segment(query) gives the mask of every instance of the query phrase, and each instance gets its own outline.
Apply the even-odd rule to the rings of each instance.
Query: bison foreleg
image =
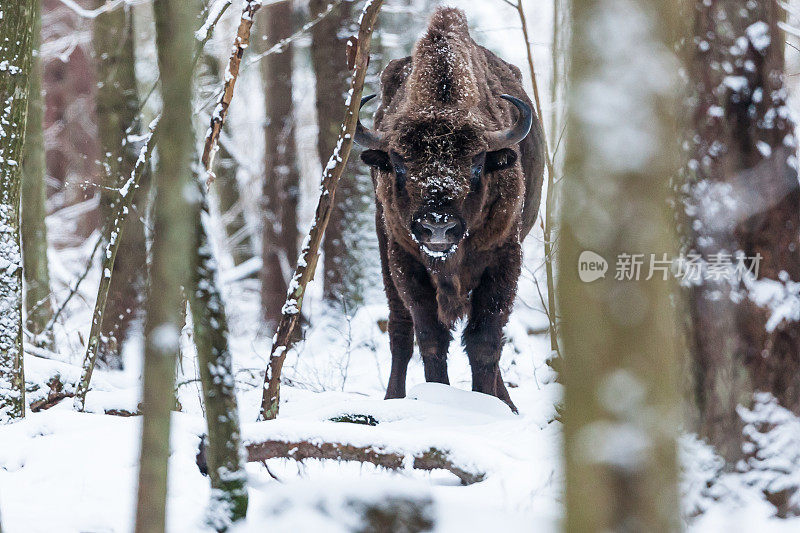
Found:
[[[438,315],[438,307],[435,288],[425,267],[396,244],[392,243],[389,248],[390,268],[395,287],[404,304],[410,311],[420,353],[423,360],[426,381],[449,384],[447,369],[447,353],[452,336],[449,328],[440,322]]]
[[[423,305],[416,307],[413,312],[417,340],[423,361],[426,382],[449,384],[449,379],[447,369],[447,356],[450,342],[452,338],[449,328],[440,323],[438,319],[437,309],[434,298],[432,307]]]
[[[501,248],[497,262],[485,270],[478,285],[473,291],[470,317],[462,338],[471,365],[473,390],[495,396],[507,403],[513,412],[517,411],[502,380],[499,364],[503,343],[503,328],[507,322],[512,308],[521,267],[521,252],[518,244],[512,243]]]
[[[388,241],[383,224],[382,212],[379,204],[376,214],[376,224],[384,285],[389,307],[388,331],[392,358],[391,371],[386,391],[385,399],[405,398],[407,368],[413,353],[413,324],[411,315],[399,294],[391,275],[388,256]]]
[[[398,298],[394,302],[390,297],[390,309],[388,329],[392,358],[391,371],[386,392],[385,399],[405,398],[407,368],[413,353],[413,326],[411,316]]]

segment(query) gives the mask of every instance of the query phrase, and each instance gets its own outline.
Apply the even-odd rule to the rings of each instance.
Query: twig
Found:
[[[325,10],[321,12],[314,18],[308,22],[291,35],[279,41],[265,51],[252,57],[245,66],[248,67],[267,56],[281,52],[283,48],[297,39],[321,21],[345,0],[336,0],[328,5]]]
[[[529,36],[526,16],[523,7],[522,0],[517,0],[516,4],[503,0],[517,10],[525,43],[536,108],[538,119],[541,125],[544,142],[545,161],[548,175],[548,185],[545,203],[545,214],[543,228],[543,235],[545,250],[545,263],[548,294],[548,306],[550,310],[546,311],[550,325],[550,340],[551,350],[560,355],[556,325],[551,313],[555,306],[555,285],[553,267],[552,239],[553,219],[552,215],[554,199],[554,166],[552,160],[545,130],[534,63],[534,59]]]
[[[87,9],[82,7],[73,0],[59,0],[63,5],[71,10],[80,17],[90,19],[95,19],[100,15],[115,9],[127,1],[125,0],[112,0],[95,9]]]
[[[293,346],[295,337],[294,332],[300,318],[306,288],[314,274],[319,256],[319,248],[333,208],[336,189],[350,154],[357,122],[361,96],[369,60],[369,50],[372,33],[383,0],[371,0],[366,3],[361,16],[358,37],[352,37],[348,43],[353,73],[346,104],[346,110],[336,148],[323,172],[321,190],[313,224],[303,244],[289,288],[271,351],[269,367],[266,375],[260,418],[264,420],[274,419],[278,414],[281,371],[287,352]]]
[[[76,295],[81,284],[91,270],[94,263],[94,258],[103,240],[102,232],[96,242],[88,260],[86,267],[83,272],[78,278],[65,299],[56,311],[46,326],[43,331],[48,331],[53,328],[56,322],[64,310],[71,299]]]
[[[308,22],[300,29],[288,37],[280,41],[265,51],[252,57],[242,68],[246,69],[268,56],[274,54],[282,52],[285,46],[293,42],[303,35],[310,29],[320,22],[338,6],[342,4],[344,0],[337,0],[327,6],[327,8],[314,18]],[[197,107],[198,111],[204,110],[212,103],[217,101],[221,98],[224,91],[220,90],[204,102]],[[220,134],[220,139],[224,136],[224,132]],[[264,4],[265,6],[270,4]]]
[[[86,393],[88,392],[92,374],[96,363],[106,302],[111,282],[113,268],[121,240],[124,224],[130,212],[133,201],[138,184],[145,170],[154,146],[154,132],[158,118],[151,123],[149,136],[141,149],[140,153],[130,177],[120,191],[120,197],[117,202],[116,209],[112,216],[110,231],[102,264],[103,272],[98,290],[85,356],[83,361],[81,378],[76,388],[74,404],[75,410],[84,411]]]
[[[200,41],[195,52],[192,63],[193,67],[193,71],[197,64],[205,46],[210,39],[217,24],[232,3],[232,0],[224,0],[224,3],[214,12],[209,13],[209,17],[195,34]],[[142,99],[137,112],[141,113],[149,99],[152,95],[157,87],[160,80],[160,73],[143,99]]]
[[[210,184],[214,180],[213,165],[214,157],[218,149],[218,138],[225,120],[228,109],[232,100],[242,58],[245,50],[249,45],[250,34],[255,14],[261,6],[261,0],[246,0],[243,8],[237,33],[224,77],[224,85],[222,94],[212,114],[209,129],[206,135],[205,143],[201,161],[207,173],[207,183]]]

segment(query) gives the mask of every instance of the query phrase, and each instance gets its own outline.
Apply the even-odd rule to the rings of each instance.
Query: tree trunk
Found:
[[[28,113],[25,142],[23,150],[21,198],[22,210],[22,235],[25,288],[26,329],[33,334],[33,345],[50,350],[54,350],[54,339],[52,330],[46,330],[49,322],[53,315],[47,254],[48,248],[46,224],[46,175],[43,131],[44,105],[42,91],[42,65],[39,51],[41,43],[41,7],[38,1],[33,3],[35,11],[34,46],[28,100]]]
[[[99,141],[103,155],[104,187],[101,193],[101,211],[108,233],[117,204],[122,199],[116,190],[129,178],[139,155],[138,144],[129,139],[141,133],[138,115],[139,102],[135,71],[133,14],[131,6],[121,6],[101,14],[94,20],[93,43],[98,82],[96,109]],[[143,295],[146,267],[146,251],[144,227],[136,207],[143,207],[146,196],[149,171],[145,173],[139,188],[134,190],[134,216],[127,216],[119,247],[122,260],[114,263],[107,308],[104,314],[98,357],[110,368],[122,368],[121,350],[131,322],[138,312]],[[96,8],[104,5],[106,0],[95,0]]]
[[[174,405],[174,385],[175,365],[183,320],[181,287],[186,287],[191,278],[190,269],[196,246],[195,206],[190,205],[187,191],[193,190],[191,167],[193,145],[192,114],[192,81],[194,38],[192,26],[195,18],[193,3],[182,0],[155,0],[154,13],[163,110],[157,142],[159,159],[155,176],[156,194],[153,217],[152,263],[145,329],[145,347],[142,437],[135,532],[139,533],[164,532],[169,446],[170,412]]]
[[[43,58],[43,81],[45,105],[44,131],[48,140],[46,147],[47,177],[57,184],[55,194],[59,208],[81,203],[91,199],[97,191],[94,187],[80,187],[82,183],[101,184],[100,151],[97,136],[97,125],[92,112],[95,108],[96,78],[87,43],[75,38],[89,30],[92,19],[79,16],[59,0],[42,0],[43,15],[47,18],[47,24],[43,28],[43,38],[49,42],[60,41],[77,45],[60,47],[59,53]],[[77,246],[101,226],[99,211],[90,202],[80,214],[68,220],[69,227],[60,227],[50,235],[51,240],[62,245]]]
[[[347,238],[356,231],[355,224],[366,207],[364,200],[370,193],[371,181],[366,191],[358,179],[359,166],[358,157],[353,157],[338,185],[338,193],[323,244],[324,298],[330,304],[345,307],[348,311],[361,301],[363,291],[359,247],[358,239]],[[348,69],[346,55],[347,35],[351,34],[350,27],[354,23],[352,2],[344,2],[334,12],[312,28],[311,58],[316,80],[316,104],[319,133],[317,146],[320,161],[325,162],[336,147],[341,125],[341,106],[348,88]],[[309,10],[314,15],[324,10],[329,4],[329,0],[309,0]]]
[[[782,298],[796,298],[792,283],[800,282],[800,207],[794,126],[786,107],[786,90],[783,82],[784,38],[777,25],[782,15],[777,0],[765,0],[743,9],[740,1],[722,0],[708,3],[694,2],[694,37],[687,51],[692,92],[689,179],[691,251],[699,255],[710,269],[722,260],[738,264],[737,254],[744,257],[746,268],[757,266],[750,258],[760,256],[756,272],[734,280],[702,279],[690,290],[689,305],[693,328],[692,351],[697,430],[727,461],[729,469],[742,457],[742,422],[736,408],[752,406],[755,392],[771,393],[782,406],[800,415],[800,324],[795,317],[778,315],[774,323],[770,319],[780,299],[762,300],[771,287],[786,291]]]
[[[677,173],[675,152],[678,145],[672,125],[675,63],[668,37],[669,23],[677,18],[674,8],[658,0],[619,2],[577,0],[572,3],[573,23],[564,204],[570,208],[562,211],[558,286],[564,358],[563,378],[565,387],[564,444],[566,479],[566,532],[620,531],[679,531],[675,443],[680,419],[674,314],[669,301],[670,284],[660,272],[647,281],[647,266],[638,280],[617,279],[613,271],[620,254],[642,254],[646,260],[675,254],[667,202],[670,178]],[[580,255],[588,250],[601,254],[613,270],[593,282],[595,270],[578,270],[579,263],[601,265],[601,260]]]
[[[239,419],[236,396],[232,355],[229,348],[227,318],[217,279],[217,267],[201,217],[209,217],[205,200],[197,218],[199,241],[190,300],[200,376],[202,384],[208,436],[207,456],[208,472],[211,479],[212,492],[209,517],[212,525],[217,531],[225,531],[233,522],[245,518],[248,504],[246,477],[242,456]]]
[[[292,73],[293,59],[293,46],[290,42],[278,53],[268,55],[262,62],[262,72],[265,94],[266,116],[265,139],[265,178],[263,190],[264,216],[263,220],[262,251],[263,266],[261,273],[261,299],[263,316],[269,328],[274,331],[280,319],[281,309],[287,290],[288,268],[297,259],[298,249],[297,208],[299,193],[299,172],[297,166],[297,153],[294,136],[294,117]],[[265,7],[267,48],[292,35],[293,2],[289,1]]]
[[[22,287],[23,283],[20,238],[20,189],[22,176],[21,163],[27,116],[29,81],[34,43],[35,12],[34,0],[21,0],[3,8],[3,22],[0,26],[0,113],[0,397],[0,424],[25,417],[25,399],[23,361]]]

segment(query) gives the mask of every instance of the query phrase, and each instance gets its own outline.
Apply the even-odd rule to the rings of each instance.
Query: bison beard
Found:
[[[390,62],[382,75],[382,100],[375,117],[375,130],[369,130],[359,122],[355,140],[367,149],[361,159],[371,167],[377,202],[376,221],[384,283],[390,310],[388,328],[393,363],[385,398],[404,398],[407,367],[413,352],[414,333],[423,359],[426,381],[449,384],[446,359],[454,323],[463,316],[469,317],[462,339],[471,364],[473,390],[499,397],[516,412],[500,373],[499,362],[503,344],[503,329],[511,313],[522,263],[521,242],[535,223],[540,198],[544,166],[543,135],[522,85],[521,71],[472,41],[463,12],[457,9],[439,8],[433,15],[426,33],[418,42],[412,56]]]

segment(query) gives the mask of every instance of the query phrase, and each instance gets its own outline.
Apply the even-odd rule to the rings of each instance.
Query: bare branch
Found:
[[[224,87],[220,98],[212,114],[209,129],[207,133],[201,161],[207,174],[207,183],[213,182],[214,176],[212,169],[214,157],[218,149],[218,139],[230,105],[238,75],[241,62],[245,49],[249,46],[250,34],[255,14],[261,6],[260,0],[246,0],[244,5],[229,61],[224,77]]]
[[[282,52],[286,46],[299,38],[321,21],[337,7],[342,4],[343,0],[336,0],[328,5],[325,10],[321,12],[313,19],[308,22],[293,34],[281,40],[265,51],[251,58],[246,65],[246,68],[259,61],[265,57],[273,54]]]
[[[521,0],[515,6],[507,0],[502,0],[516,8],[519,17],[524,40],[538,118],[541,125],[544,144],[545,161],[548,177],[548,185],[545,203],[545,212],[543,228],[543,232],[545,251],[545,259],[546,277],[548,292],[548,302],[545,310],[550,324],[550,339],[551,351],[560,354],[557,335],[557,328],[553,316],[553,311],[555,307],[555,286],[553,266],[553,254],[551,237],[553,225],[554,195],[554,168],[544,125],[542,108],[540,100],[533,53],[528,32],[527,20]]]
[[[271,352],[269,370],[266,375],[260,418],[264,420],[275,419],[279,408],[279,394],[282,366],[288,351],[293,345],[295,337],[294,332],[299,322],[306,287],[314,274],[319,256],[319,248],[333,208],[336,188],[350,154],[359,113],[360,101],[369,60],[369,50],[372,33],[383,0],[371,0],[366,3],[361,16],[358,37],[352,37],[348,44],[351,54],[353,70],[351,84],[346,103],[346,110],[336,148],[323,172],[321,190],[313,224],[303,244],[282,311]]]
[[[103,272],[98,290],[86,351],[82,367],[82,374],[76,390],[74,405],[77,411],[83,411],[85,406],[85,397],[89,389],[92,373],[96,363],[104,313],[114,265],[121,240],[124,224],[131,211],[135,191],[148,163],[154,144],[154,130],[157,124],[157,118],[150,126],[150,133],[145,143],[142,147],[140,153],[130,177],[120,191],[120,197],[116,204],[116,208],[110,220],[111,224],[110,231],[102,263]]]

